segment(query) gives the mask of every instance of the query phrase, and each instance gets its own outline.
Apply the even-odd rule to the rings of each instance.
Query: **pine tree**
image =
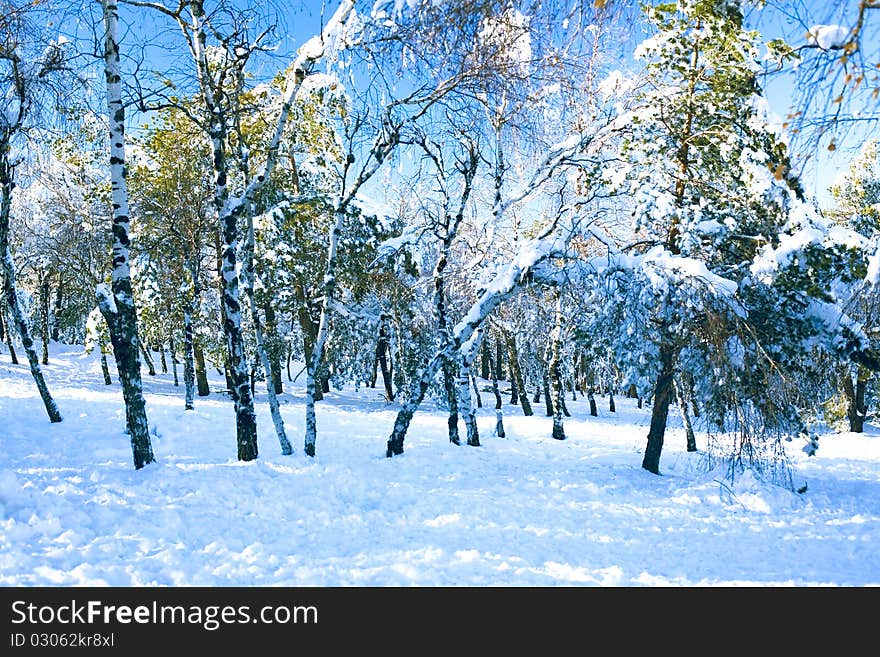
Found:
[[[635,230],[631,252],[639,254],[634,268],[622,267],[632,275],[626,301],[609,311],[619,323],[639,322],[642,328],[622,332],[614,351],[635,378],[651,379],[652,414],[643,467],[658,474],[675,373],[688,359],[705,357],[704,345],[719,339],[724,346],[737,319],[733,295],[745,293],[738,285],[749,279],[749,265],[760,247],[776,239],[792,198],[801,192],[790,172],[784,146],[768,128],[757,76],[760,70],[758,34],[745,29],[740,2],[733,0],[682,0],[644,8],[647,19],[657,32],[636,48],[636,57],[645,62],[646,85],[638,95],[639,109],[632,114],[633,132],[622,150],[633,167],[625,172],[634,207]]]

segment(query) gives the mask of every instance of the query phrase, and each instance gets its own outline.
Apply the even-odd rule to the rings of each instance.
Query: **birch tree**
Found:
[[[239,275],[239,245],[242,237],[240,224],[246,221],[258,191],[264,187],[277,163],[281,138],[290,116],[292,104],[305,79],[312,73],[331,42],[335,43],[353,10],[353,1],[343,0],[319,35],[306,42],[287,71],[277,122],[262,165],[236,194],[231,187],[236,171],[236,161],[230,152],[241,88],[235,84],[236,78],[242,74],[252,55],[263,48],[268,31],[251,36],[247,20],[235,21],[236,16],[244,18],[241,12],[228,4],[220,3],[233,18],[226,27],[214,20],[224,12],[207,13],[204,0],[182,0],[175,6],[166,6],[159,3],[128,0],[128,4],[157,11],[169,17],[177,24],[189,50],[203,113],[192,118],[204,130],[211,143],[214,184],[213,207],[222,235],[223,320],[236,420],[237,451],[239,460],[248,461],[258,458],[256,418],[242,331],[242,304]],[[214,50],[209,50],[209,41],[212,37],[217,42]]]
[[[102,0],[104,35],[104,74],[106,86],[107,113],[109,122],[109,155],[113,216],[111,229],[113,234],[111,285],[101,284],[95,289],[98,306],[106,321],[110,335],[126,408],[126,421],[131,443],[135,469],[140,469],[154,461],[141,379],[140,342],[129,260],[131,243],[128,200],[125,143],[125,109],[122,98],[122,71],[120,57],[118,6],[116,0]]]
[[[45,381],[33,340],[30,325],[21,305],[16,282],[16,268],[10,244],[10,230],[15,174],[27,136],[28,128],[32,128],[35,113],[42,101],[38,96],[41,91],[44,95],[51,90],[43,81],[65,67],[64,50],[60,42],[47,42],[33,23],[35,6],[3,1],[1,5],[3,17],[0,21],[0,91],[4,99],[4,106],[0,111],[0,274],[2,278],[2,302],[8,311],[8,321],[18,333],[29,364],[31,373],[51,422],[60,422],[62,417]]]

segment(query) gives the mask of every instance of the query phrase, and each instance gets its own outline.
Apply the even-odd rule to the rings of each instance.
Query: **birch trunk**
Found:
[[[207,131],[211,142],[214,183],[213,203],[222,233],[221,261],[223,330],[226,339],[229,387],[233,400],[236,419],[237,458],[242,461],[250,461],[258,458],[257,430],[256,417],[249,379],[249,371],[241,328],[242,323],[238,268],[239,220],[244,204],[229,199],[228,179],[229,168],[226,141],[229,135],[229,107],[222,106],[215,89],[216,83],[208,60],[206,24],[207,20],[202,1],[189,3],[191,24],[185,28],[191,31],[191,47],[197,70],[201,96],[210,121]]]
[[[553,419],[552,438],[564,441],[565,437],[563,422],[564,390],[560,369],[560,362],[563,318],[562,311],[561,293],[558,288],[554,288],[555,306],[554,328],[551,337],[551,356],[548,368],[551,382],[553,395],[552,400]]]
[[[184,410],[190,411],[195,408],[195,343],[193,339],[192,314],[192,303],[187,299],[183,312],[183,393],[184,397],[183,406]]]
[[[471,378],[471,371],[479,349],[483,330],[477,328],[470,344],[465,344],[461,350],[460,368],[457,382],[458,392],[459,409],[466,427],[468,446],[480,446],[479,435],[471,392],[470,382]]]
[[[245,252],[245,271],[246,293],[248,297],[258,356],[263,367],[271,416],[276,433],[283,455],[291,455],[293,452],[291,444],[286,435],[284,423],[281,413],[272,374],[272,365],[267,354],[259,312],[254,296],[255,275],[253,258],[255,243],[253,220],[252,213],[248,207],[247,214],[247,238]]]
[[[154,461],[143,394],[139,355],[140,341],[138,333],[136,309],[131,285],[129,261],[130,238],[124,140],[125,116],[121,93],[121,69],[118,39],[118,10],[116,0],[102,0],[105,35],[104,63],[110,133],[110,169],[113,212],[112,229],[113,234],[111,288],[101,284],[96,291],[99,306],[108,326],[126,408],[126,417],[135,468],[139,469]]]
[[[2,201],[3,207],[0,211],[0,261],[2,261],[3,279],[3,297],[11,315],[11,322],[16,328],[29,363],[31,373],[51,423],[59,422],[63,419],[44,379],[39,360],[26,318],[19,303],[15,283],[15,269],[8,242],[9,209],[7,199],[11,200],[11,182],[0,179],[3,188],[2,193]],[[15,363],[15,353],[10,339],[9,346]]]
[[[15,267],[9,243],[10,218],[12,201],[14,165],[9,161],[11,145],[12,128],[0,129],[0,277],[2,277],[2,295],[0,306],[5,305],[9,311],[10,319],[9,323],[15,326],[18,332],[30,366],[31,373],[51,422],[60,422],[62,417],[45,381],[35,349],[26,317],[18,299],[16,284]],[[6,332],[13,363],[17,362],[11,339],[11,326],[7,326]],[[46,346],[46,340],[44,335],[44,354]]]
[[[439,368],[443,359],[448,357],[471,337],[490,313],[519,288],[529,271],[537,264],[549,257],[553,257],[557,252],[551,248],[544,248],[538,255],[530,250],[528,257],[518,258],[497,276],[492,286],[481,294],[451,333],[451,344],[432,358],[423,370],[415,396],[408,401],[398,413],[391,435],[387,443],[386,457],[403,454],[405,436],[412,418]]]
[[[686,450],[689,452],[697,452],[696,440],[688,410],[688,400],[687,389],[683,382],[679,380],[674,380],[674,390],[678,403],[686,436]]]
[[[338,206],[335,212],[334,224],[330,232],[328,249],[323,286],[324,296],[322,302],[320,318],[318,324],[317,333],[307,369],[306,412],[306,420],[304,450],[308,456],[314,456],[316,447],[316,433],[315,400],[316,378],[323,359],[323,352],[329,329],[329,312],[336,288],[337,250],[345,216],[345,208]]]

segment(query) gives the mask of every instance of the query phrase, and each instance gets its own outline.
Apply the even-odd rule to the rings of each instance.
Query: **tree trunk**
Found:
[[[552,438],[563,441],[566,437],[564,432],[563,417],[564,391],[560,369],[563,316],[562,311],[561,293],[558,287],[554,287],[555,303],[555,316],[554,327],[551,339],[551,355],[548,367],[553,390],[553,398],[552,409],[553,419]]]
[[[389,345],[389,324],[390,316],[383,313],[380,319],[378,338],[376,350],[376,359],[382,374],[386,400],[389,402],[394,402],[394,394],[392,386],[392,376],[388,361]],[[374,384],[376,376],[374,371]]]
[[[495,355],[495,372],[494,374],[496,381],[501,381],[505,380],[504,374],[503,363],[504,360],[502,342],[500,338],[496,338],[495,345],[496,354]]]
[[[652,412],[649,432],[642,467],[652,473],[660,475],[659,466],[673,387],[673,378],[675,355],[674,349],[670,345],[662,344],[660,348],[660,369],[654,389]]]
[[[298,302],[297,317],[303,338],[303,348],[307,372],[310,363],[313,358],[313,347],[317,334],[317,327],[312,318],[306,297],[304,288],[298,283],[294,289]],[[323,392],[322,387],[315,386],[313,399],[316,401],[323,399]]]
[[[373,383],[372,387],[376,388],[376,380],[378,377],[378,370],[382,369],[382,382],[385,387],[385,400],[389,402],[394,402],[394,391],[392,387],[391,370],[388,365],[388,354],[390,350],[388,342],[388,333],[390,316],[383,313],[379,319],[379,336],[376,342],[376,357],[373,363]]]
[[[101,357],[100,362],[105,385],[111,385],[112,381],[106,356],[103,346],[102,345],[101,352]]]
[[[49,349],[48,349],[50,337],[49,326],[49,298],[50,294],[49,283],[49,278],[47,274],[42,273],[39,288],[40,323],[41,327],[42,353],[42,357],[41,361],[43,365],[49,365]]]
[[[490,356],[488,340],[484,340],[481,345],[481,362],[480,377],[484,380],[488,380],[491,378],[490,367]]]
[[[0,326],[4,326],[4,336],[10,355],[12,364],[19,364],[12,340],[11,326],[4,325],[4,321],[2,309],[5,305],[5,295],[0,301]]]
[[[474,334],[471,344],[462,345],[458,383],[458,397],[461,414],[466,427],[468,446],[480,446],[479,436],[470,389],[471,371],[478,352],[483,332],[479,329]]]
[[[477,407],[478,409],[483,407],[483,405],[480,392],[476,378],[472,374],[470,378],[473,391],[475,396]]]
[[[527,277],[532,268],[549,257],[555,257],[559,252],[553,249],[548,249],[533,257],[524,261],[517,259],[510,263],[495,279],[491,289],[484,291],[463,315],[464,319],[457,324],[451,334],[451,344],[439,353],[432,357],[419,378],[419,387],[415,396],[411,398],[397,414],[393,431],[387,443],[386,457],[403,454],[405,435],[413,415],[417,409],[440,366],[443,360],[469,339],[485,320],[488,315],[515,292]]]
[[[449,442],[460,446],[460,439],[458,429],[458,401],[456,387],[456,382],[451,363],[447,360],[442,365],[442,373],[444,385],[448,406],[448,416],[447,421]]]
[[[156,373],[153,360],[149,351],[146,345],[142,341],[140,344],[141,351],[143,355],[148,368],[148,374],[155,377]]]
[[[316,440],[316,423],[314,402],[316,389],[315,379],[320,373],[324,357],[324,348],[329,332],[329,321],[330,309],[336,290],[337,250],[342,231],[346,209],[338,203],[334,213],[334,223],[329,235],[327,256],[323,281],[323,293],[321,308],[313,350],[310,360],[311,364],[309,375],[311,379],[311,386],[307,383],[306,406],[306,426],[304,442],[304,450],[307,455],[314,456]]]
[[[496,400],[496,422],[495,435],[503,439],[506,436],[503,424],[502,397],[499,390],[498,381],[495,375],[498,370],[492,360],[491,353],[489,353],[489,367],[491,375],[492,390]]]
[[[121,69],[118,40],[118,12],[116,0],[102,0],[105,35],[105,51],[104,55],[108,113],[110,128],[110,170],[113,211],[112,226],[113,241],[112,254],[111,290],[101,284],[96,291],[99,308],[108,326],[125,404],[127,426],[131,444],[135,469],[139,469],[154,461],[144,401],[139,358],[140,340],[138,333],[136,309],[131,284],[129,260],[130,243],[124,138],[125,120],[121,89]]]
[[[204,357],[204,353],[198,342],[193,339],[193,346],[192,350],[194,361],[194,365],[198,396],[210,396],[210,387],[208,382],[206,365]]]
[[[595,398],[592,386],[588,388],[587,398],[588,396],[590,411],[590,415],[595,417],[598,416],[597,408],[597,404]]]
[[[255,241],[252,209],[247,207],[247,234],[244,257],[245,287],[251,313],[251,321],[255,337],[257,354],[264,373],[271,416],[281,450],[283,455],[292,455],[293,451],[287,436],[277,397],[276,391],[280,382],[280,372],[278,372],[277,385],[273,373],[273,364],[270,360],[265,344],[258,308],[256,304],[254,289],[255,283],[254,256]],[[252,374],[252,385],[251,390],[253,395],[255,382]]]
[[[512,386],[517,392],[520,401],[524,416],[532,416],[533,412],[526,391],[520,366],[518,361],[518,357],[515,334],[510,333],[507,337],[507,347],[511,373]]]
[[[63,282],[63,278],[59,275],[57,284],[53,310],[53,316],[51,336],[52,340],[58,342],[60,339],[60,321],[59,317],[61,313],[63,302],[63,293],[64,287]]]
[[[173,378],[175,387],[179,387],[178,368],[178,360],[176,351],[176,347],[173,336],[169,336],[169,349],[172,366]]]
[[[438,354],[431,359],[420,376],[416,394],[405,402],[396,417],[391,436],[387,442],[386,457],[390,458],[393,456],[402,454],[404,450],[404,439],[413,416],[423,400],[444,359],[443,355]]]
[[[160,356],[160,366],[163,374],[167,374],[168,370],[165,354],[165,348],[163,343],[158,344],[158,349]]]
[[[870,374],[864,367],[858,366],[854,384],[848,372],[843,373],[842,380],[844,393],[847,404],[847,416],[850,432],[862,433],[864,430],[864,421],[867,414],[865,399],[867,384]]]
[[[62,417],[45,381],[34,346],[27,320],[19,303],[15,280],[15,268],[9,243],[9,234],[12,193],[14,187],[12,166],[9,161],[10,149],[5,133],[0,133],[0,272],[3,284],[1,305],[5,304],[11,316],[10,323],[15,325],[30,365],[31,373],[51,422],[61,422]],[[11,340],[9,340],[10,353],[15,364],[16,360]],[[7,325],[7,337],[11,330]]]
[[[674,391],[676,395],[682,420],[686,435],[686,451],[691,452],[698,452],[696,442],[695,435],[688,410],[688,397],[685,385],[679,380],[674,380]]]
[[[542,387],[544,395],[545,405],[545,411],[546,417],[553,417],[553,403],[550,391],[550,385],[549,366],[542,374]]]
[[[282,340],[278,334],[278,330],[276,314],[272,304],[267,304],[264,309],[266,334],[264,339],[266,343],[266,350],[269,361],[271,380],[276,394],[283,394],[283,382],[281,372]]]
[[[613,392],[613,390],[609,389],[609,394],[608,392],[609,400],[609,412],[616,412],[616,407]]]

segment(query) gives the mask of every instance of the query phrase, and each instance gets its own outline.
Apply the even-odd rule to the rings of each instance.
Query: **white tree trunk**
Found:
[[[99,306],[108,326],[126,408],[127,427],[130,437],[135,468],[139,469],[154,461],[142,389],[136,309],[132,290],[129,264],[130,234],[124,139],[125,117],[121,91],[121,69],[119,51],[118,9],[116,0],[102,0],[105,35],[104,63],[109,124],[111,189],[113,209],[112,232],[113,236],[112,253],[111,290],[101,284],[96,291]]]

